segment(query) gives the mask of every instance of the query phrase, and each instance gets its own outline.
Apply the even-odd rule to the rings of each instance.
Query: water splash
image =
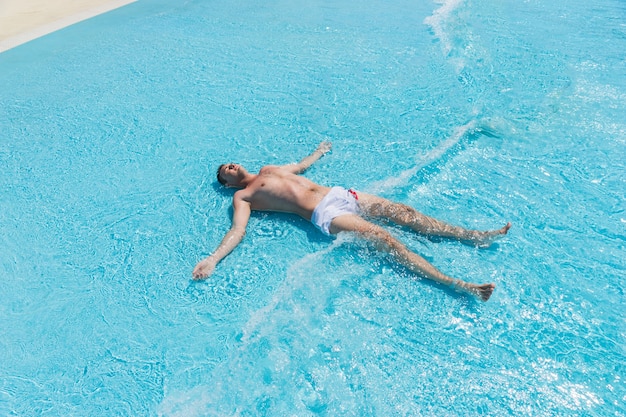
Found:
[[[159,415],[172,417],[179,416],[239,415],[244,410],[256,409],[261,414],[270,409],[278,415],[293,413],[303,415],[324,409],[329,402],[328,395],[323,388],[316,386],[316,376],[302,366],[303,357],[310,363],[310,338],[317,340],[321,337],[319,320],[330,296],[340,284],[335,275],[324,272],[327,267],[326,260],[330,252],[353,238],[348,235],[341,234],[329,246],[304,257],[290,267],[285,278],[267,305],[251,313],[239,336],[239,346],[231,352],[228,358],[216,366],[206,384],[186,390],[173,390],[167,393],[157,410]],[[294,383],[294,379],[298,387],[291,400],[276,402],[277,398],[284,397],[283,387]],[[323,370],[326,364],[322,364],[314,370]]]
[[[327,255],[349,238],[346,234],[341,234],[329,246],[316,252],[310,253],[292,265],[288,269],[286,278],[275,292],[273,298],[266,306],[251,314],[250,319],[243,327],[242,331],[243,335],[242,340],[245,344],[250,342],[251,337],[259,337],[266,333],[262,331],[265,322],[266,324],[270,316],[277,311],[277,306],[282,303],[290,303],[293,298],[294,291],[302,287],[308,281],[307,277],[311,274],[304,274],[303,271],[311,271],[318,264],[322,263],[325,256]]]
[[[445,0],[437,2],[442,5],[434,11],[432,15],[425,18],[424,23],[429,26],[430,26],[434,34],[440,41],[444,55],[447,56],[452,52],[453,44],[451,37],[445,29],[445,25],[451,15],[463,2],[463,0]]]
[[[480,136],[485,136],[491,138],[499,138],[505,135],[514,134],[514,130],[507,121],[501,118],[485,118],[478,120],[473,120],[463,125],[456,128],[450,136],[434,148],[425,154],[419,154],[414,157],[415,165],[407,169],[392,177],[374,183],[366,190],[371,193],[376,194],[387,192],[395,188],[407,185],[414,176],[425,169],[438,163],[442,163],[445,157],[452,154],[465,144]]]
[[[400,186],[406,185],[408,182],[416,173],[435,162],[441,159],[445,153],[461,142],[461,141],[466,134],[476,128],[477,123],[471,120],[470,122],[455,129],[452,135],[426,154],[424,155],[417,155],[415,158],[415,165],[401,172],[397,175],[377,182],[372,185],[369,191],[375,194],[381,193]]]

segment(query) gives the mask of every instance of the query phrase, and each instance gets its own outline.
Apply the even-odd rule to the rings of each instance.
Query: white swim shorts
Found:
[[[333,219],[344,214],[359,214],[360,210],[357,202],[358,197],[355,191],[346,189],[342,187],[333,187],[325,197],[321,200],[312,213],[311,222],[325,234],[330,236],[330,226]]]

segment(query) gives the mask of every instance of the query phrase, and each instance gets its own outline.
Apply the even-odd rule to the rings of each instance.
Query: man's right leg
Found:
[[[499,229],[490,231],[483,231],[471,230],[449,224],[423,214],[412,207],[404,204],[394,202],[377,196],[364,193],[359,193],[359,205],[365,215],[373,217],[388,219],[399,225],[408,227],[415,231],[428,236],[436,236],[455,239],[468,242],[477,245],[490,245],[493,239],[506,234],[511,226],[510,223]]]
[[[444,274],[423,258],[410,250],[383,228],[367,221],[359,216],[350,214],[337,216],[331,223],[330,232],[333,234],[343,231],[353,232],[374,244],[378,250],[390,253],[400,263],[411,271],[417,274],[452,288],[459,292],[468,293],[480,297],[483,301],[487,301],[495,288],[495,284],[483,284],[479,285],[470,283],[450,277]]]

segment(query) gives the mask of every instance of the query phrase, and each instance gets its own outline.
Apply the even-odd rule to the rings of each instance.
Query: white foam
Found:
[[[271,301],[265,306],[250,315],[250,319],[243,327],[242,331],[243,335],[242,339],[244,345],[250,341],[251,336],[259,333],[262,324],[270,322],[269,317],[276,310],[278,305],[282,302],[289,302],[295,289],[300,288],[304,279],[308,282],[310,275],[310,271],[318,264],[323,264],[326,255],[344,242],[348,237],[340,233],[330,246],[318,251],[308,254],[297,262],[290,266],[287,272],[286,277],[279,288],[275,291]]]
[[[187,391],[178,392],[167,394],[157,408],[157,415],[171,417],[196,417],[207,416],[208,406],[213,400],[210,398],[211,388],[206,386],[199,386]]]
[[[443,51],[446,56],[452,51],[452,42],[448,34],[445,29],[445,23],[449,18],[450,14],[462,4],[463,0],[445,0],[437,2],[442,5],[434,11],[432,15],[425,18],[424,23],[432,28],[435,35],[441,42]]]
[[[449,150],[460,142],[467,132],[476,128],[476,121],[471,121],[468,123],[456,128],[452,135],[426,154],[416,156],[414,166],[403,171],[399,174],[393,177],[374,183],[368,191],[376,194],[387,191],[396,187],[407,184],[410,178],[414,176],[417,172],[434,162],[438,160]]]
[[[289,329],[289,322],[295,319],[305,335],[311,332],[303,330],[310,317],[318,315],[302,308],[302,298],[296,295],[302,291],[306,291],[306,305],[312,305],[321,309],[325,304],[314,297],[326,297],[333,288],[318,281],[312,281],[311,276],[320,268],[326,267],[324,260],[332,250],[353,238],[349,235],[339,234],[333,243],[321,250],[309,254],[293,264],[287,272],[286,277],[267,305],[252,313],[249,320],[242,328],[243,335],[240,346],[230,351],[227,360],[217,364],[206,384],[186,390],[172,390],[166,393],[157,410],[159,416],[175,417],[186,416],[238,415],[237,407],[247,407],[256,398],[266,395],[276,395],[275,390],[281,385],[255,386],[234,394],[231,390],[246,387],[250,379],[260,380],[261,369],[252,364],[260,342],[267,338],[273,347],[265,356],[278,375],[289,375],[298,364],[280,347],[278,339],[285,324]],[[294,405],[294,415],[301,415],[298,409],[305,405]]]

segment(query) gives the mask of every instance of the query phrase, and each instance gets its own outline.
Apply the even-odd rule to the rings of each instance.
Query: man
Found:
[[[380,197],[338,187],[331,188],[319,185],[299,175],[331,149],[330,142],[322,142],[314,152],[296,164],[280,166],[265,166],[256,174],[249,173],[241,166],[233,163],[221,165],[217,172],[218,181],[227,187],[234,187],[239,189],[233,196],[234,211],[232,225],[216,250],[209,256],[198,263],[193,272],[194,279],[205,279],[213,272],[217,264],[237,246],[243,238],[252,210],[294,213],[312,222],[324,233],[330,235],[345,231],[352,232],[369,241],[378,249],[389,253],[401,264],[414,273],[455,289],[456,291],[476,295],[486,302],[495,288],[495,284],[473,284],[449,277],[438,270],[423,258],[410,250],[383,228],[361,217],[385,218],[422,234],[456,239],[478,245],[488,245],[494,238],[506,234],[511,226],[510,222],[499,230],[481,232],[450,225],[427,216],[406,205],[392,202]]]

